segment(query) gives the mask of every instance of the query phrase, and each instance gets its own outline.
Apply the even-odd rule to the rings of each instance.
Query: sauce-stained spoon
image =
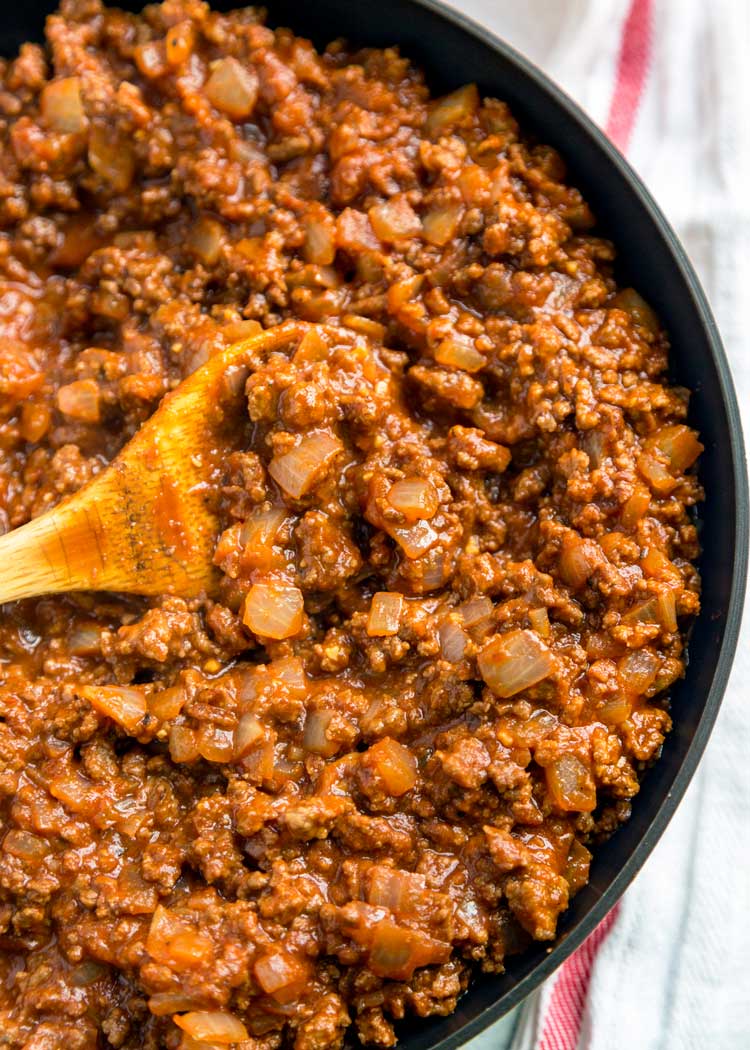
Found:
[[[107,468],[76,493],[37,518],[0,538],[0,603],[49,593],[84,590],[111,590],[146,595],[172,594],[187,597],[214,590],[217,576],[212,559],[219,528],[215,501],[221,481],[222,460],[231,444],[232,420],[237,421],[236,407],[243,388],[242,373],[251,357],[278,349],[299,337],[310,325],[288,322],[221,350],[161,400],[161,404]]]

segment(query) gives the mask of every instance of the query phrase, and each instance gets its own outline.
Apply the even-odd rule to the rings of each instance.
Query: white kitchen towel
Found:
[[[491,0],[454,0],[454,5],[500,35],[542,67],[575,98],[626,153],[672,222],[693,260],[712,303],[729,354],[747,435],[750,431],[750,334],[745,303],[750,295],[750,0],[526,0],[521,4]],[[750,625],[747,610],[737,658],[718,723],[697,775],[668,830],[604,930],[524,1004],[512,1042],[512,1050],[700,1050],[748,1050],[750,1046],[750,716]],[[470,1044],[473,1050],[501,1050],[510,1044],[507,1020]]]

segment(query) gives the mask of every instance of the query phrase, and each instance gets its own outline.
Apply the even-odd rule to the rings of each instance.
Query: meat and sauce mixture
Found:
[[[247,417],[238,446],[226,452],[215,594],[193,601],[81,593],[4,606],[0,620],[0,1042],[10,1050],[216,1050],[328,1050],[350,1039],[393,1047],[400,1018],[450,1014],[475,973],[497,973],[533,940],[551,943],[571,897],[586,884],[591,851],[622,822],[669,729],[668,687],[685,672],[684,630],[698,610],[696,435],[686,424],[688,393],[667,383],[668,339],[645,300],[613,279],[613,253],[555,151],[524,136],[506,105],[467,86],[434,101],[419,71],[396,50],[352,50],[339,41],[320,52],[250,8],[221,15],[198,0],[168,0],[137,15],[104,8],[98,0],[65,0],[37,43],[0,62],[0,528],[13,529],[81,487],[111,459],[170,390],[223,346],[292,317],[311,324],[287,350],[255,359],[245,386]]]

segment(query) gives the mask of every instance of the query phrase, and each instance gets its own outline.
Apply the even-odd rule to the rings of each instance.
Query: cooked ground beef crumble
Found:
[[[352,51],[338,41],[321,53],[287,30],[270,31],[254,8],[220,15],[198,0],[167,0],[138,16],[103,7],[99,0],[66,0],[47,24],[46,45],[24,44],[17,58],[0,61],[0,531],[17,527],[80,488],[109,462],[169,391],[222,347],[292,317],[311,324],[289,350],[255,358],[247,382],[247,438],[227,455],[216,593],[194,601],[81,594],[3,606],[0,626],[0,1044],[10,1050],[209,1050],[232,1043],[244,1050],[339,1048],[351,1025],[362,1043],[392,1047],[400,1017],[451,1013],[474,971],[498,972],[533,939],[551,942],[570,897],[587,882],[590,850],[627,818],[643,769],[657,757],[669,724],[667,689],[684,672],[684,629],[699,609],[694,507],[702,492],[691,469],[702,448],[686,423],[688,393],[665,382],[669,340],[643,298],[614,281],[612,244],[591,232],[595,221],[557,153],[524,137],[506,106],[468,86],[433,102],[421,75],[396,49]]]

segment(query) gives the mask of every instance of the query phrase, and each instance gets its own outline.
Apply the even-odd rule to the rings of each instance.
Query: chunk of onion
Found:
[[[663,428],[649,437],[645,443],[645,447],[658,449],[667,459],[670,470],[676,474],[682,473],[692,465],[703,451],[704,447],[698,439],[696,432],[684,425],[672,425]]]
[[[427,137],[433,138],[444,134],[455,125],[464,121],[475,113],[479,105],[479,93],[476,85],[472,83],[461,87],[450,94],[437,101],[433,107],[426,121],[424,130]]]
[[[184,691],[177,686],[173,686],[153,694],[148,699],[148,711],[155,717],[163,721],[176,718],[180,713],[186,698]]]
[[[331,461],[342,448],[341,442],[330,433],[320,432],[306,437],[295,447],[289,451],[273,457],[269,465],[269,473],[286,493],[296,499],[301,498],[318,482],[327,469]]]
[[[330,710],[318,710],[308,713],[305,723],[303,738],[303,746],[308,751],[326,757],[330,757],[338,751],[341,745],[339,741],[329,739],[328,730],[335,713]]]
[[[447,367],[460,369],[472,373],[479,371],[486,365],[486,357],[477,350],[473,339],[462,333],[456,332],[441,341],[434,351],[435,361]]]
[[[300,997],[306,986],[309,974],[309,967],[303,959],[293,953],[278,949],[264,953],[254,964],[253,969],[254,975],[263,992],[281,1003],[289,1003]]]
[[[484,647],[478,656],[478,666],[483,679],[493,692],[504,698],[512,696],[536,684],[549,676],[554,671],[555,661],[552,653],[536,633],[530,630],[522,629],[495,636]]]
[[[659,495],[666,495],[672,492],[679,482],[671,473],[666,463],[656,455],[644,450],[638,457],[637,462],[638,469],[653,491]]]
[[[657,334],[659,329],[658,316],[634,288],[627,288],[618,292],[610,304],[622,310],[629,314],[634,322],[645,328],[653,334]]]
[[[649,508],[651,497],[650,491],[641,483],[636,483],[631,496],[627,499],[623,505],[621,513],[621,518],[623,526],[628,529],[634,528],[643,518],[647,513]]]
[[[187,250],[206,266],[213,266],[218,262],[225,239],[225,229],[221,222],[217,219],[207,215],[201,215],[191,227],[187,235],[186,246]]]
[[[139,730],[147,713],[147,703],[144,691],[134,687],[100,686],[91,685],[80,687],[80,694],[100,713],[110,718],[131,734]]]
[[[385,737],[369,748],[363,757],[363,765],[373,770],[381,780],[387,792],[394,797],[399,797],[413,788],[417,781],[417,769],[416,760],[409,750],[393,738]]]
[[[489,598],[484,596],[471,599],[459,607],[458,611],[464,627],[471,627],[488,620],[492,615],[494,608],[493,604]]]
[[[361,252],[381,249],[381,244],[373,229],[368,215],[351,208],[345,208],[338,217],[336,222],[338,246],[352,254],[357,254]]]
[[[188,726],[178,725],[172,725],[169,734],[169,749],[172,760],[176,763],[184,763],[196,761],[199,756],[196,735]]]
[[[302,594],[297,587],[279,582],[271,581],[263,583],[257,583],[252,586],[245,599],[242,615],[244,624],[255,634],[262,637],[280,640],[293,637],[299,633],[303,624],[304,602]]]
[[[243,758],[259,740],[263,739],[264,733],[263,726],[255,715],[250,712],[242,715],[234,732],[234,758]]]
[[[676,603],[676,590],[673,588],[667,590],[661,591],[657,597],[657,614],[660,622],[664,629],[671,632],[675,632],[678,629]]]
[[[416,477],[407,477],[393,483],[388,492],[387,499],[391,506],[405,517],[408,522],[414,522],[421,519],[431,519],[437,511],[439,504],[438,495],[433,484],[427,479]]]
[[[213,942],[209,937],[193,929],[189,923],[159,904],[154,912],[146,943],[146,950],[154,960],[176,970],[196,967],[213,955]]]
[[[235,749],[234,734],[232,730],[203,723],[198,731],[197,736],[198,749],[202,757],[208,761],[220,764],[231,762],[234,756]]]
[[[236,59],[230,56],[216,61],[211,65],[211,73],[204,89],[207,97],[214,107],[234,121],[243,121],[250,117],[255,107],[258,95],[258,79],[254,71],[244,66]]]
[[[86,125],[86,117],[80,91],[80,82],[77,75],[53,81],[45,85],[41,93],[40,106],[42,118],[47,127],[60,134],[71,134],[83,131]]]
[[[554,806],[567,812],[590,812],[596,808],[596,787],[588,768],[572,753],[564,753],[554,760],[545,770],[547,784]]]
[[[468,636],[458,624],[450,620],[439,627],[438,633],[442,658],[452,663],[457,663],[462,660],[469,640]]]
[[[450,945],[438,941],[420,931],[400,926],[395,923],[386,920],[378,923],[374,933],[368,959],[368,966],[375,975],[386,979],[408,981],[413,976],[414,970],[424,966],[438,964],[446,961],[450,954]]]
[[[83,423],[96,423],[100,421],[100,394],[99,387],[96,381],[92,379],[81,379],[60,387],[57,392],[57,404],[60,411],[69,418]]]
[[[240,528],[239,539],[243,546],[241,561],[243,569],[266,571],[274,567],[276,557],[273,547],[279,532],[287,517],[287,513],[283,508],[272,507],[265,510],[255,510]]]
[[[417,873],[403,871],[379,864],[374,866],[368,871],[369,883],[366,900],[372,905],[386,907],[396,915],[412,916],[419,902],[423,897],[426,887],[425,877]]]
[[[376,234],[381,240],[394,243],[404,238],[412,237],[421,232],[421,225],[420,220],[407,200],[403,197],[397,197],[372,207],[368,213],[371,224]]]
[[[399,631],[403,602],[403,594],[390,592],[378,592],[373,596],[370,609],[367,626],[367,634],[372,637],[396,635]]]
[[[306,260],[311,263],[323,266],[332,264],[336,255],[335,232],[335,223],[332,217],[326,214],[325,217],[312,217],[305,220],[304,224],[306,233],[304,251]]]
[[[434,246],[441,247],[447,244],[454,236],[461,220],[463,209],[461,205],[448,203],[432,209],[424,215],[422,220],[423,234],[426,241]]]
[[[173,1017],[174,1023],[191,1037],[201,1042],[213,1042],[225,1045],[250,1039],[245,1025],[235,1015],[226,1011],[194,1011],[183,1015],[178,1014]]]
[[[632,694],[639,695],[644,694],[655,680],[659,667],[659,660],[655,653],[649,649],[633,650],[620,659],[618,666],[618,675],[625,689]]]
[[[92,129],[89,137],[88,160],[92,170],[117,193],[123,193],[131,186],[135,171],[135,156],[129,143],[123,140],[109,127],[96,124]]]
[[[547,607],[545,607],[530,610],[528,615],[531,626],[541,637],[548,638],[550,634],[550,625]]]
[[[416,559],[427,553],[437,542],[440,534],[425,520],[419,520],[408,526],[389,526],[387,531],[399,545],[407,557],[411,559]]]

